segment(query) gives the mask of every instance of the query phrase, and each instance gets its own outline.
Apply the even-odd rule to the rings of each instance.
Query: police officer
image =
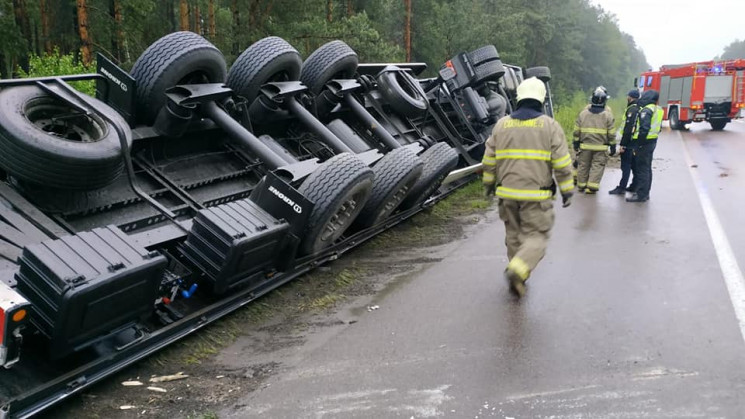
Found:
[[[634,172],[634,178],[637,185],[636,192],[630,198],[626,198],[626,202],[646,202],[649,198],[652,180],[652,166],[653,154],[657,144],[657,140],[660,132],[664,113],[663,109],[657,105],[659,94],[656,90],[645,90],[639,101],[640,109],[638,115],[634,133],[632,137],[632,144],[635,154],[635,161],[632,168]]]
[[[545,254],[547,244],[554,221],[553,199],[557,184],[565,207],[570,205],[574,187],[571,166],[571,160],[561,126],[553,119],[543,114],[543,103],[546,93],[545,84],[534,76],[520,83],[517,89],[517,109],[498,121],[486,143],[483,161],[483,180],[485,192],[488,197],[497,196],[500,219],[505,223],[507,253],[509,261],[504,274],[509,284],[510,291],[519,298],[525,294],[525,282]]]
[[[573,135],[574,139],[573,144],[575,151],[581,151],[578,156],[577,183],[579,190],[589,194],[594,194],[599,190],[600,184],[607,161],[608,156],[606,152],[610,146],[610,154],[614,155],[616,151],[614,127],[614,118],[610,109],[606,107],[607,95],[604,88],[600,85],[593,93],[590,106],[581,111],[576,121]]]
[[[635,191],[636,187],[634,181],[628,189],[627,186],[630,177],[633,157],[633,150],[631,147],[631,141],[639,108],[637,103],[640,96],[638,89],[631,89],[627,95],[627,107],[625,111],[625,118],[618,131],[621,137],[619,152],[621,159],[621,164],[622,176],[619,185],[614,189],[608,192],[609,194],[616,195],[623,195],[628,191]]]

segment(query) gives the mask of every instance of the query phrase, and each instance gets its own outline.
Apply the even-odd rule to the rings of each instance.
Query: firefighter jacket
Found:
[[[498,121],[486,143],[483,161],[483,181],[486,186],[496,184],[496,195],[503,199],[522,201],[540,201],[552,199],[558,181],[558,188],[563,194],[572,191],[574,187],[571,160],[562,128],[555,120],[529,108],[522,113],[520,109]],[[526,115],[531,118],[517,119]],[[552,179],[555,173],[556,182]]]
[[[626,147],[630,146],[631,140],[635,130],[635,126],[639,108],[638,104],[636,100],[629,103],[625,111],[623,123],[620,126],[618,130],[621,135],[621,139],[620,144],[622,147]]]
[[[609,145],[615,145],[614,117],[610,108],[606,107],[601,112],[594,112],[592,108],[588,106],[579,115],[575,123],[573,136],[575,142],[579,141],[581,150],[606,151]]]
[[[640,141],[649,142],[656,141],[660,133],[664,114],[664,110],[660,107],[653,103],[651,103],[644,106],[639,112],[633,137],[633,141]]]

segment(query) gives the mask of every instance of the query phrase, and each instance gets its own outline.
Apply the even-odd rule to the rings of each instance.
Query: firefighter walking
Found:
[[[608,157],[606,153],[610,146],[610,154],[614,155],[616,151],[614,127],[614,118],[610,109],[606,107],[607,95],[604,88],[599,87],[593,92],[590,105],[580,112],[575,124],[573,135],[574,139],[573,144],[575,151],[581,151],[578,156],[577,185],[580,191],[592,195],[598,191]]]
[[[635,131],[632,138],[632,142],[635,154],[635,161],[632,168],[634,172],[634,178],[637,186],[636,191],[630,198],[626,198],[626,202],[646,202],[649,198],[652,180],[652,166],[653,154],[657,144],[657,140],[661,129],[664,111],[661,107],[657,106],[659,94],[656,90],[645,90],[639,101],[640,108],[635,127]]]
[[[571,160],[562,128],[555,120],[543,114],[543,104],[546,94],[545,84],[533,76],[520,84],[517,90],[517,110],[498,121],[486,143],[483,165],[483,181],[486,197],[498,196],[499,215],[505,226],[506,234],[505,241],[509,262],[504,273],[512,293],[520,298],[526,293],[525,282],[545,254],[550,232],[554,224],[553,201],[558,184],[564,207],[569,207],[574,187]]]

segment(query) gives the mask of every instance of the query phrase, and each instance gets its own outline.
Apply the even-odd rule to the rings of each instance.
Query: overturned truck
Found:
[[[191,32],[176,32],[159,39],[141,55],[129,74],[99,55],[97,74],[0,81],[0,366],[0,417],[31,416],[240,307],[419,212],[470,180],[479,168],[484,143],[495,121],[515,106],[515,89],[524,76],[521,68],[503,64],[493,45],[462,53],[443,65],[437,77],[417,79],[425,64],[359,64],[356,52],[341,41],[328,42],[305,59],[280,37],[265,38],[248,47],[228,70],[222,53],[205,39]],[[70,88],[69,82],[96,79],[97,99]],[[548,68],[538,67],[526,71],[549,83]]]

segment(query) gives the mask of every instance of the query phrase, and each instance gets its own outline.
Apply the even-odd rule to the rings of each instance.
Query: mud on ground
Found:
[[[441,260],[440,254],[451,242],[464,238],[477,223],[485,218],[495,206],[481,197],[481,183],[475,181],[434,206],[350,252],[337,261],[322,267],[285,285],[219,321],[112,377],[82,394],[46,413],[45,418],[154,418],[159,417],[207,419],[217,417],[215,411],[237,400],[237,396],[260,388],[268,378],[282,368],[282,361],[292,357],[294,348],[322,340],[324,335],[336,333],[367,311],[373,311],[385,297],[431,263]],[[184,373],[188,378],[162,383],[149,383],[151,377]],[[143,385],[123,386],[125,381],[138,381]]]

